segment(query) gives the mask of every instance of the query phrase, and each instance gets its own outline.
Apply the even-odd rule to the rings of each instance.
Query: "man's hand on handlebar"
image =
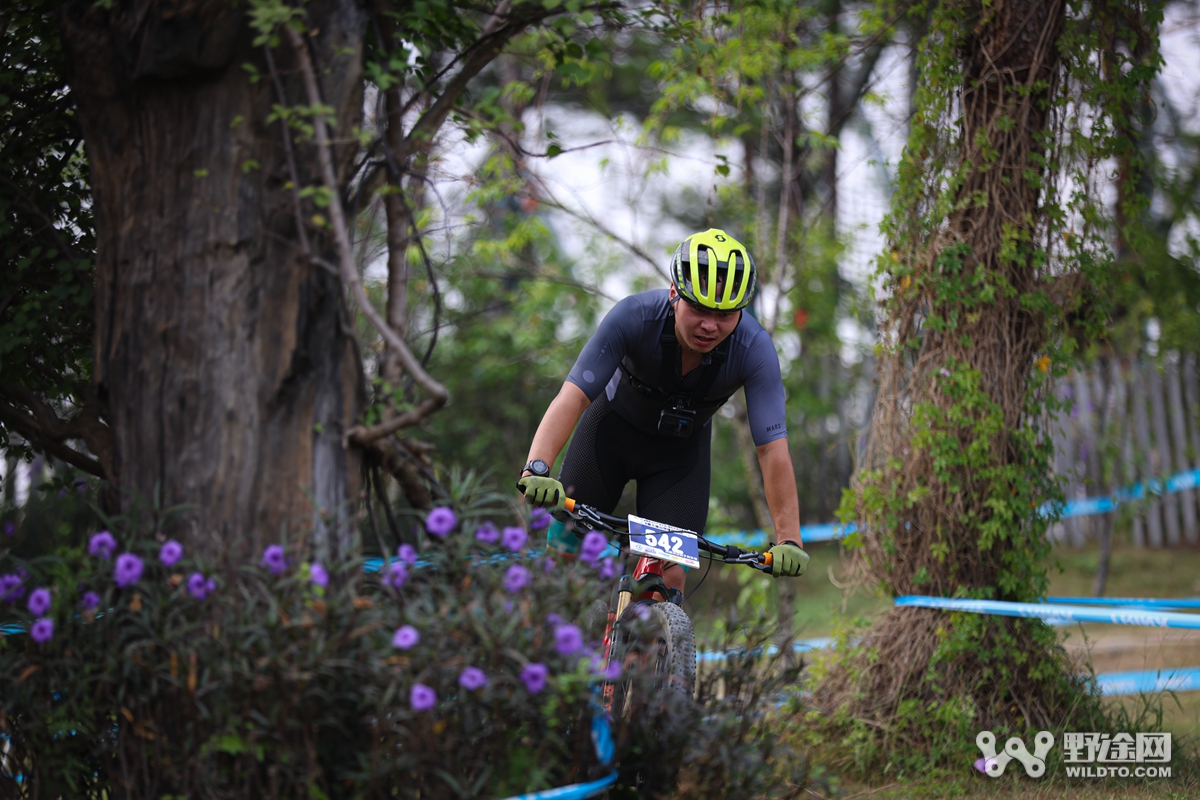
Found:
[[[782,542],[772,547],[768,552],[772,556],[771,567],[771,573],[773,577],[798,577],[804,574],[808,564],[809,556],[802,548],[791,542]]]
[[[532,505],[548,509],[553,512],[562,511],[566,497],[565,491],[561,481],[548,477],[542,477],[530,475],[521,478],[518,482],[518,487]]]

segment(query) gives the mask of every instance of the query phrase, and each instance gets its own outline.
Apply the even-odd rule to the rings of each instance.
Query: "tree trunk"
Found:
[[[861,569],[893,594],[1034,601],[1045,588],[1045,524],[1036,511],[1054,490],[1043,402],[1048,393],[1051,359],[1044,356],[1053,327],[1052,309],[1024,301],[1031,296],[1047,296],[1058,279],[1045,265],[1044,254],[1055,225],[1041,204],[1051,146],[1051,115],[1060,78],[1064,4],[1060,1],[1001,0],[953,6],[936,20],[951,29],[929,35],[935,68],[922,77],[929,106],[918,112],[902,168],[901,184],[888,222],[891,257],[882,304],[880,385],[870,444],[854,481]],[[862,635],[863,646],[845,651],[814,690],[814,701],[832,714],[885,730],[879,758],[890,758],[889,748],[953,747],[928,719],[970,708],[945,730],[1016,729],[1064,724],[1064,707],[1083,717],[1094,712],[1049,628],[1023,620],[902,607],[891,610]],[[957,53],[960,71],[945,65]],[[957,91],[954,104],[943,102],[949,91]]]
[[[262,48],[254,46],[245,6],[220,0],[118,3],[111,11],[84,0],[67,7],[63,26],[91,173],[97,217],[95,382],[115,438],[114,468],[123,512],[157,500],[164,507],[189,504],[168,532],[206,552],[245,556],[289,534],[313,530],[316,555],[335,559],[349,552],[349,504],[357,496],[358,459],[342,442],[361,405],[361,370],[338,279],[301,251],[298,207],[279,123],[267,124],[274,104],[308,106],[286,47],[275,54],[285,99],[278,98]],[[360,115],[363,12],[350,0],[316,0],[305,7],[325,102],[334,108],[337,130],[346,137]],[[309,142],[296,144],[299,187],[319,184]],[[335,263],[331,241],[314,215],[307,238],[314,255]],[[338,153],[344,169],[351,150]]]

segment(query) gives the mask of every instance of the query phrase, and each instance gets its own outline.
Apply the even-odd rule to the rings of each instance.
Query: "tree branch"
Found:
[[[559,13],[558,9],[539,8],[535,13],[515,19],[488,32],[475,42],[458,72],[431,106],[420,117],[404,139],[403,150],[395,155],[402,163],[420,143],[431,139],[454,107],[460,94],[465,90],[469,82],[498,55],[508,41],[530,25]]]
[[[430,396],[408,415],[408,424],[414,424],[444,406],[448,399],[447,389],[427,373],[401,336],[387,324],[370,301],[354,264],[353,253],[343,208],[325,119],[320,113],[313,117],[314,135],[321,175],[330,195],[329,213],[338,255],[338,270],[343,280],[349,287],[361,311],[399,357],[406,370]],[[302,74],[310,105],[317,109],[322,105],[314,69],[303,38],[289,26],[283,26],[283,30],[294,52]],[[370,441],[361,426],[357,426],[346,435],[363,445]]]
[[[291,191],[297,233],[303,252],[308,256],[312,255],[307,236],[306,228],[303,216],[300,195],[300,184],[287,117],[281,116],[280,121],[282,140],[292,186]],[[268,67],[281,108],[285,108],[287,103],[284,88],[274,63],[273,55],[269,44],[264,44],[263,47]]]
[[[653,258],[637,244],[623,238],[585,211],[576,211],[568,207],[556,198],[545,183],[539,176],[534,176],[545,193],[542,198],[538,198],[540,203],[556,209],[580,221],[590,225],[648,264],[655,271],[669,281],[671,277],[662,267],[658,260]]]
[[[15,385],[0,386],[0,398],[23,405],[25,410],[0,401],[0,420],[37,447],[67,463],[103,479],[111,480],[111,439],[109,429],[100,421],[93,408],[87,405],[69,420],[61,420],[51,407],[29,390]],[[93,458],[70,447],[65,442],[70,439],[82,439],[99,458]]]

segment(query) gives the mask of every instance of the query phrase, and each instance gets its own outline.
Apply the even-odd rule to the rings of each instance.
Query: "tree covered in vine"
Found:
[[[1120,180],[1112,165],[1135,150],[1127,135],[1131,100],[1142,96],[1160,66],[1157,48],[1113,48],[1109,28],[1115,16],[1135,18],[1154,43],[1157,6],[1122,3],[946,2],[935,7],[922,45],[916,111],[885,230],[889,244],[878,260],[880,390],[874,413],[871,442],[841,509],[859,525],[850,540],[859,574],[891,595],[913,594],[1020,601],[1038,600],[1047,588],[1047,529],[1063,493],[1051,467],[1052,380],[1076,358],[1079,342],[1093,339],[1106,323],[1119,218],[1104,192]],[[1051,730],[1072,724],[1102,725],[1097,701],[1085,681],[1074,676],[1052,630],[1039,621],[895,608],[831,660],[817,676],[817,697],[834,712],[835,727],[865,763],[906,766],[906,749],[918,743],[923,753],[968,752],[976,730]]]

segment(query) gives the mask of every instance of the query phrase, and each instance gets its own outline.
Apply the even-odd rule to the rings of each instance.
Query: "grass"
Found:
[[[1143,728],[1173,732],[1175,739],[1174,777],[1160,780],[1111,779],[1073,780],[1052,773],[1045,779],[1033,782],[1020,769],[993,781],[965,766],[961,777],[887,784],[886,778],[873,785],[842,785],[827,795],[812,787],[812,797],[864,798],[951,798],[960,797],[1032,800],[1143,797],[1169,800],[1200,797],[1200,767],[1196,762],[1196,743],[1200,738],[1200,691],[1147,697],[1115,697],[1108,700],[1114,710],[1123,709],[1131,719],[1144,714],[1152,722]],[[1200,666],[1200,632],[1095,624],[1061,628],[1065,646],[1079,658],[1082,670],[1091,665],[1097,672]],[[839,617],[879,614],[889,608],[891,600],[862,589],[850,594],[837,587],[844,569],[840,547],[827,542],[808,545],[811,560],[807,574],[796,582],[795,629],[797,638],[828,636]],[[1114,548],[1105,596],[1179,598],[1200,595],[1200,548],[1142,549],[1123,544]],[[753,606],[768,614],[779,614],[777,583],[740,569],[715,567],[685,607],[696,622],[699,637],[746,591],[758,594]],[[1049,560],[1050,596],[1090,596],[1100,553],[1094,545],[1081,549],[1058,547]],[[688,575],[689,589],[696,586],[702,572]]]
[[[1160,798],[1164,800],[1190,800],[1200,795],[1200,784],[1194,775],[1136,783],[1097,779],[1091,784],[1069,783],[1065,780],[1031,781],[1023,775],[1010,777],[1007,773],[995,781],[982,775],[959,780],[915,781],[872,787],[857,785],[845,786],[836,797],[840,800],[879,800],[899,798],[911,798],[923,800],[938,800],[963,797],[1005,800],[1105,800],[1109,798]],[[836,796],[813,793],[818,798]]]

